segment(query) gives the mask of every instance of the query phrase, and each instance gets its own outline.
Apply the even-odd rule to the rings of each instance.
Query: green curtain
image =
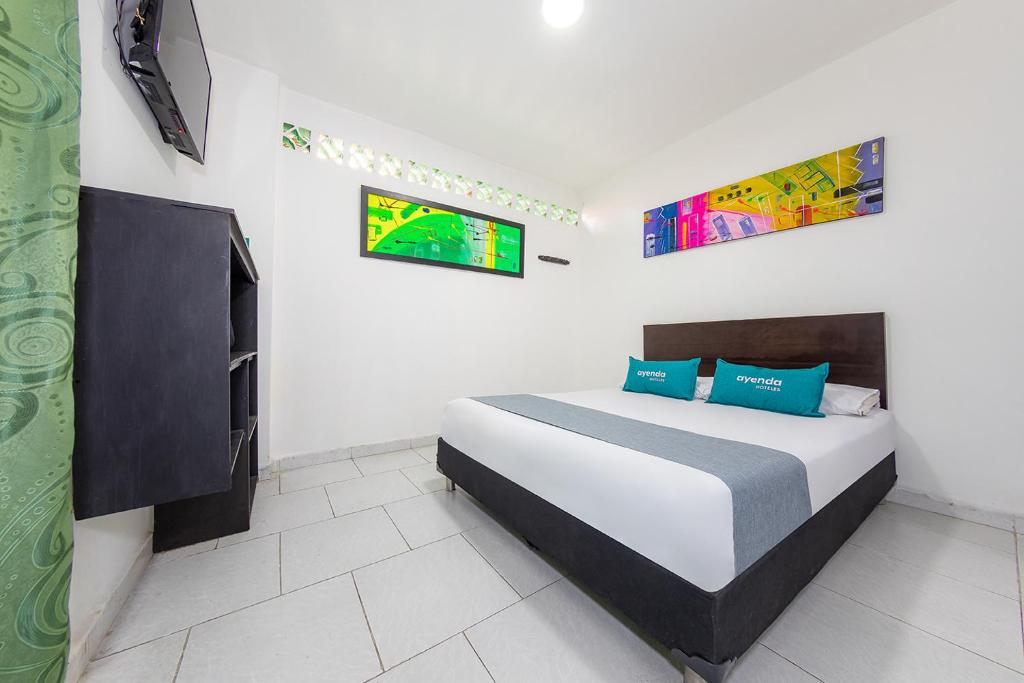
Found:
[[[0,682],[62,682],[69,645],[68,603],[72,553],[71,470],[74,418],[71,378],[74,329],[74,286],[76,257],[79,173],[78,152],[80,89],[77,0],[0,0]]]

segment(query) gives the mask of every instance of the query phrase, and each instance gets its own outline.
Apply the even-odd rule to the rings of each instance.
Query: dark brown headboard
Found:
[[[700,372],[702,376],[713,376],[717,357],[731,362],[781,368],[798,368],[811,367],[826,361],[830,363],[829,382],[880,389],[882,407],[887,407],[885,329],[883,313],[837,315],[644,325],[644,357],[648,360],[675,360],[702,357]]]

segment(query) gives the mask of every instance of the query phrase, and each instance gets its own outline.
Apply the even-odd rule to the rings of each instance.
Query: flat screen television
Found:
[[[126,73],[135,81],[156,118],[163,140],[194,161],[203,164],[205,159],[208,115],[211,89],[211,76],[199,27],[191,0],[118,0],[118,23],[114,31]]]

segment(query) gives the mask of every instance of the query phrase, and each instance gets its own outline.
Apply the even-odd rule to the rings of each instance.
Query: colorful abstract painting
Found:
[[[365,256],[492,273],[523,278],[524,225],[486,215],[395,193],[362,186],[362,216],[361,255]]]
[[[883,180],[884,138],[880,137],[653,209],[644,213],[644,256],[648,257],[853,217],[879,213],[883,210]]]

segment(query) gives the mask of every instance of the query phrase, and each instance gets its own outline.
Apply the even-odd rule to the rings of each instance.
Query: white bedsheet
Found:
[[[718,478],[692,468],[548,425],[467,398],[448,403],[442,420],[441,437],[453,447],[704,590],[715,592],[735,578],[733,548],[731,492]],[[752,443],[791,453],[806,464],[812,511],[817,512],[895,449],[894,423],[889,412],[878,408],[866,416],[798,417],[750,409],[626,392],[618,388],[542,395],[548,398],[700,434]]]

